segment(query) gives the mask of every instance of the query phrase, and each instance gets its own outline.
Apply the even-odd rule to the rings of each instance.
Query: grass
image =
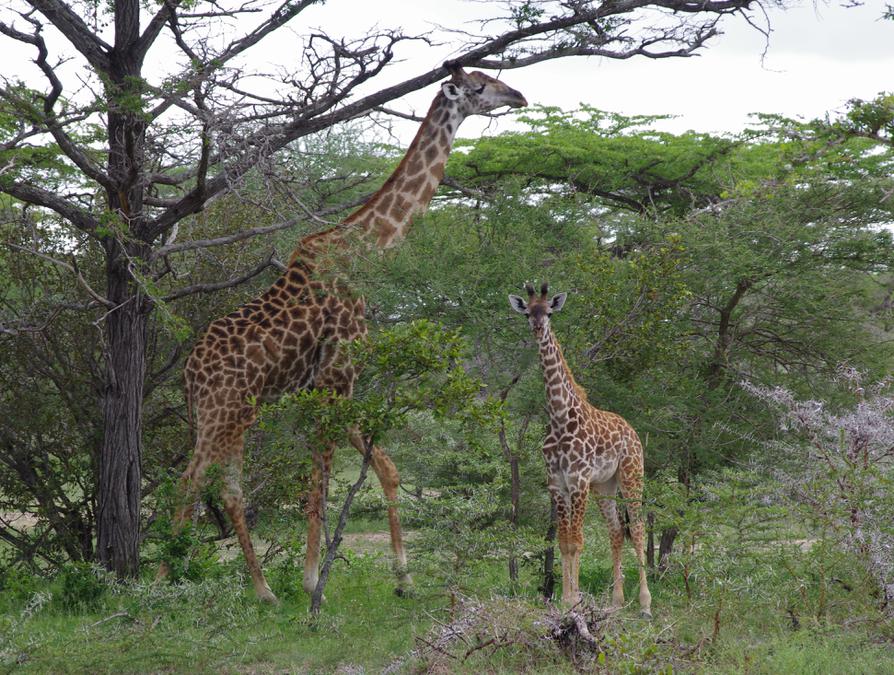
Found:
[[[330,671],[341,665],[356,663],[379,668],[412,647],[416,626],[427,629],[426,612],[444,604],[443,595],[422,592],[412,599],[396,598],[386,564],[373,556],[362,556],[336,566],[327,594],[326,613],[316,622],[310,620],[304,594],[276,588],[284,602],[275,608],[257,602],[241,574],[231,565],[216,578],[179,586],[154,586],[146,584],[118,588],[105,598],[100,606],[85,612],[67,612],[50,604],[28,617],[22,606],[5,608],[15,625],[7,644],[2,644],[2,666],[21,672],[234,672],[289,669],[304,672]]]
[[[705,568],[693,567],[688,597],[679,567],[651,580],[655,620],[639,619],[635,601],[637,576],[627,553],[626,592],[633,604],[600,624],[598,651],[545,639],[550,613],[536,596],[536,565],[523,566],[520,586],[511,593],[503,560],[482,560],[469,565],[456,592],[448,591],[438,569],[410,544],[417,593],[411,597],[395,597],[386,537],[364,537],[361,532],[387,533],[384,520],[355,521],[356,540],[347,539],[346,557],[334,567],[322,616],[314,622],[307,614],[308,600],[300,589],[301,560],[285,559],[268,566],[269,578],[282,603],[275,608],[257,603],[244,576],[241,557],[218,564],[204,581],[179,585],[113,585],[91,605],[65,604],[62,578],[42,587],[32,578],[9,579],[0,596],[0,672],[70,673],[139,672],[240,673],[287,672],[377,672],[393,663],[397,672],[574,672],[575,668],[613,672],[796,673],[894,673],[894,626],[876,608],[877,601],[855,583],[829,585],[820,616],[817,591],[808,574],[799,579],[778,574],[771,554],[761,561],[776,585],[763,583],[746,560],[725,564],[722,576],[709,577]],[[593,518],[581,567],[581,582],[599,605],[609,602],[611,577],[606,538]],[[445,626],[462,626],[463,637],[446,642],[440,651],[427,647],[445,635]],[[834,573],[848,579],[846,568]]]

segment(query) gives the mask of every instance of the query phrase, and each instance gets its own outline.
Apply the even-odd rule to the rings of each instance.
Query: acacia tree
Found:
[[[141,415],[145,390],[147,328],[158,303],[152,284],[169,271],[166,255],[224,241],[174,242],[179,222],[202,211],[211,200],[235,189],[248,172],[294,140],[372,112],[403,95],[437,81],[448,73],[443,67],[430,69],[397,84],[357,96],[358,88],[377,78],[406,42],[431,38],[388,29],[349,39],[304,29],[298,66],[271,85],[240,64],[267,36],[288,25],[301,33],[298,17],[318,0],[207,2],[116,0],[108,4],[74,0],[15,0],[4,7],[0,30],[17,55],[26,47],[44,80],[26,82],[6,77],[0,95],[0,113],[7,115],[0,139],[0,192],[52,213],[67,232],[73,248],[100,251],[104,261],[104,290],[82,283],[82,310],[95,313],[103,331],[102,439],[98,473],[97,560],[124,576],[137,573],[141,476]],[[715,36],[720,18],[758,4],[748,0],[629,0],[542,2],[503,2],[503,13],[482,25],[482,34],[451,45],[460,65],[497,69],[514,68],[558,57],[589,54],[613,58],[689,56]],[[218,287],[236,283],[274,262],[269,260],[246,272],[213,283]],[[29,149],[42,144],[54,161],[34,165]],[[227,242],[262,233],[254,229],[224,238]]]

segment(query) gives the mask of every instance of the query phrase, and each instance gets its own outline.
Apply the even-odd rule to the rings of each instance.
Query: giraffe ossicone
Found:
[[[648,588],[644,554],[644,527],[640,513],[643,487],[643,447],[635,431],[620,415],[599,409],[589,403],[585,392],[575,380],[550,325],[550,316],[565,306],[565,292],[548,299],[548,285],[543,283],[537,295],[533,286],[526,285],[528,300],[510,294],[509,302],[512,309],[526,316],[536,339],[546,388],[549,428],[542,450],[546,462],[550,495],[556,507],[559,545],[562,559],[562,602],[571,607],[579,601],[579,562],[584,543],[583,526],[588,498],[592,489],[598,494],[598,504],[610,534],[613,564],[613,606],[620,607],[624,601],[621,561],[625,527],[619,511],[617,495],[619,488],[630,520],[630,536],[638,559],[640,584],[639,599],[642,614],[651,617],[651,595]]]
[[[243,551],[259,599],[276,602],[260,566],[245,521],[241,479],[245,430],[255,422],[258,403],[279,399],[284,393],[307,388],[328,389],[347,397],[352,394],[356,373],[340,344],[365,336],[364,302],[348,290],[338,271],[353,247],[382,248],[393,246],[406,236],[413,218],[425,210],[441,180],[456,131],[464,118],[506,106],[517,108],[527,105],[523,94],[482,72],[465,72],[458,64],[444,64],[451,78],[443,83],[404,158],[382,187],[361,207],[337,226],[301,239],[286,270],[264,294],[210,324],[189,355],[184,370],[187,408],[196,433],[195,449],[180,482],[180,507],[175,516],[175,528],[181,527],[193,511],[195,494],[204,484],[208,467],[216,463],[224,468],[223,502]],[[319,441],[313,449],[314,461],[307,510],[309,524],[303,587],[311,594],[317,585],[323,500],[334,444]],[[399,475],[392,461],[380,447],[374,447],[371,463],[389,502],[388,517],[400,593],[411,584],[397,510]],[[347,440],[363,455],[363,440],[355,429],[346,429]],[[169,570],[162,565],[157,576],[165,577]]]

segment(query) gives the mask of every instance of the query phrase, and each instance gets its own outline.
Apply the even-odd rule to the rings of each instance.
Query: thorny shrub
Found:
[[[782,496],[797,506],[825,541],[830,541],[860,564],[881,598],[881,606],[889,612],[894,606],[894,499],[891,492],[894,475],[894,389],[889,379],[869,385],[864,383],[865,376],[855,369],[842,367],[837,373],[844,403],[834,404],[816,400],[799,400],[785,388],[767,388],[744,383],[745,389],[778,410],[782,439],[769,445],[774,464],[770,469],[782,488]]]

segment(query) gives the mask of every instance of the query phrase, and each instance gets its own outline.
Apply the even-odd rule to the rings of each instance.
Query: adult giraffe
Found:
[[[590,488],[600,495],[599,506],[610,533],[614,573],[613,606],[621,606],[624,601],[621,561],[624,527],[615,501],[619,487],[630,519],[630,533],[639,564],[640,587],[639,600],[642,613],[651,617],[651,599],[646,576],[644,554],[644,529],[640,514],[643,483],[643,448],[635,430],[619,415],[598,409],[589,403],[585,392],[576,382],[564,358],[561,348],[550,327],[550,316],[561,309],[566,299],[565,292],[547,300],[548,286],[544,283],[538,298],[533,287],[527,284],[528,302],[515,295],[509,295],[510,307],[526,316],[539,345],[539,352],[546,388],[550,427],[542,449],[547,465],[549,490],[556,506],[559,544],[562,557],[562,602],[567,605],[577,604],[579,597],[579,560],[583,545],[583,524]]]
[[[287,270],[265,293],[226,316],[212,322],[193,349],[185,365],[186,401],[196,429],[196,446],[189,464],[181,478],[181,506],[175,517],[175,529],[191,516],[195,496],[211,463],[224,467],[222,499],[243,551],[257,595],[264,601],[276,602],[257,560],[245,521],[241,485],[244,432],[256,419],[258,403],[278,399],[282,394],[304,388],[328,389],[350,397],[356,374],[338,344],[366,335],[363,300],[353,296],[337,279],[339,268],[353,247],[387,249],[405,238],[413,217],[425,211],[441,179],[457,128],[468,115],[486,113],[502,106],[521,107],[527,104],[522,94],[482,72],[467,73],[457,66],[445,64],[452,77],[442,85],[400,165],[368,202],[335,227],[303,238],[291,257]],[[313,449],[314,461],[307,511],[309,521],[303,587],[312,594],[318,580],[322,497],[331,464],[333,444]],[[410,583],[397,509],[399,475],[392,461],[381,448],[375,447],[370,461],[389,502],[388,515],[399,593]],[[356,430],[345,430],[350,442],[363,454],[363,442]],[[165,576],[169,570],[162,564],[158,576]]]

